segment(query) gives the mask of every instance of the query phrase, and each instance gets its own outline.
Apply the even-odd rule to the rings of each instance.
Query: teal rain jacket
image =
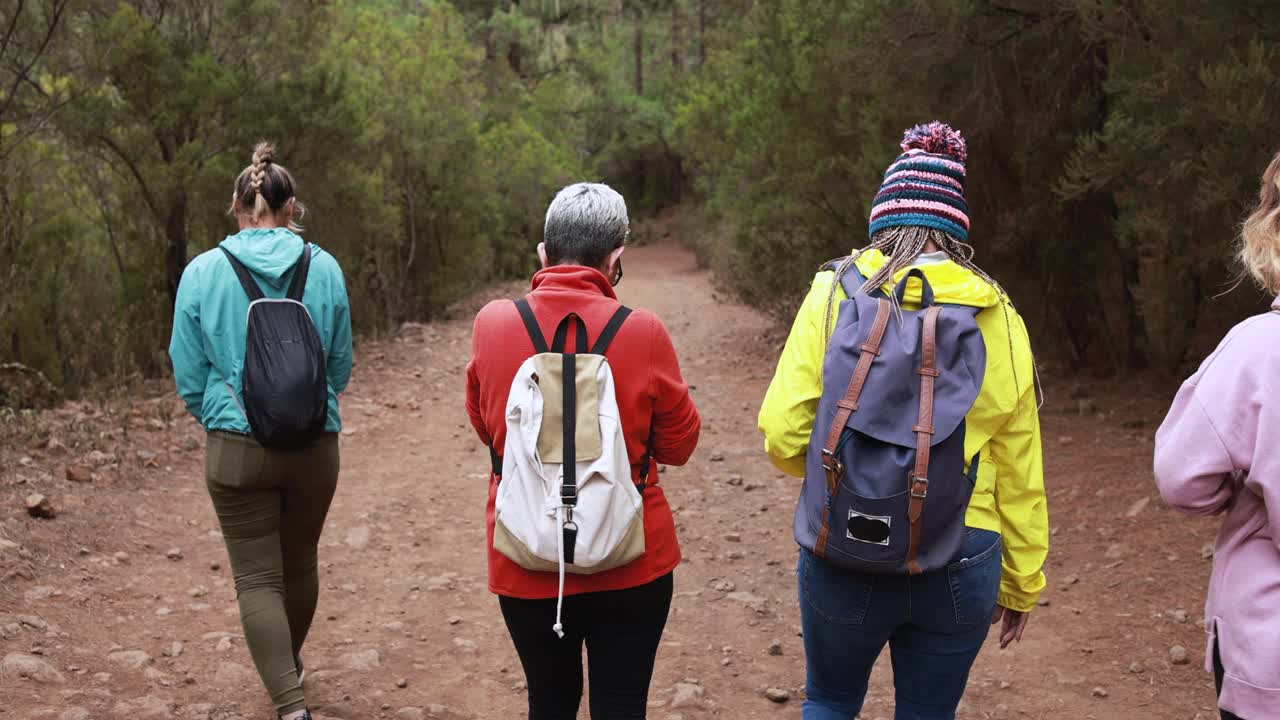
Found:
[[[190,413],[209,431],[251,432],[242,409],[241,384],[249,300],[224,253],[216,248],[197,256],[185,269],[178,289],[170,349],[177,389]],[[313,257],[302,301],[314,322],[325,351],[330,405],[325,431],[336,432],[341,429],[338,395],[346,389],[352,366],[352,337],[348,298],[343,275],[336,259],[313,244]],[[304,246],[303,238],[284,228],[262,229],[254,228],[228,237],[220,244],[253,272],[265,296],[283,299]]]

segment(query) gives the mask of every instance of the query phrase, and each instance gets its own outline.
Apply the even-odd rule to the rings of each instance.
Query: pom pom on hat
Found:
[[[962,163],[967,161],[967,145],[961,133],[948,125],[939,121],[917,125],[905,131],[901,146],[904,152],[917,149],[933,154],[949,156]]]

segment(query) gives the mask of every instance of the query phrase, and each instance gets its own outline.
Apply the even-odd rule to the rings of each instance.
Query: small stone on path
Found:
[[[379,652],[375,649],[355,652],[344,654],[340,659],[341,664],[349,669],[359,671],[367,671],[372,670],[381,666],[381,657]]]
[[[1190,663],[1190,659],[1189,654],[1186,648],[1180,645],[1175,645],[1170,648],[1169,654],[1170,662],[1174,665],[1186,665]]]
[[[775,688],[768,688],[765,692],[766,698],[775,703],[786,703],[791,697],[791,692],[785,689]]]
[[[1105,688],[1100,686],[1092,688],[1091,692],[1091,696],[1095,698],[1104,698],[1108,697],[1109,693]]]
[[[745,591],[730,592],[726,597],[730,600],[742,603],[756,612],[763,615],[767,610],[767,600],[764,598]]]
[[[65,679],[63,675],[47,662],[33,655],[14,652],[6,655],[0,662],[0,671],[5,675],[28,679],[38,683],[64,683]]]
[[[44,519],[51,519],[55,518],[57,513],[52,504],[46,496],[38,493],[34,493],[25,497],[25,506],[28,514],[35,518]]]
[[[150,655],[144,651],[140,650],[116,650],[108,654],[107,659],[115,665],[134,670],[140,670],[146,666],[150,665],[153,661]]]
[[[1131,505],[1126,512],[1126,517],[1132,518],[1137,516],[1146,509],[1150,502],[1150,496],[1145,496],[1131,504]]]
[[[431,591],[448,591],[454,589],[454,583],[451,577],[442,575],[428,578],[426,581],[426,590]]]
[[[670,706],[673,709],[700,708],[704,705],[705,690],[702,686],[690,683],[680,683],[675,685],[673,696]]]

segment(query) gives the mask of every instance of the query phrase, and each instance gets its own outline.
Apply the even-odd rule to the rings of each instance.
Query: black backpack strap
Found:
[[[561,529],[563,534],[563,563],[574,564],[575,550],[578,527],[573,518],[573,511],[577,503],[576,444],[577,411],[576,380],[576,363],[574,355],[565,353],[562,357],[563,365],[563,399],[562,403],[563,417],[563,457],[560,496],[562,504],[567,507],[565,519]],[[585,346],[585,338],[580,327],[579,335],[580,345]],[[571,317],[578,317],[571,314],[562,321],[561,329],[567,328],[565,322]],[[582,320],[578,318],[578,324],[582,326]],[[559,341],[563,347],[563,337]]]
[[[544,336],[541,331],[530,305],[526,299],[523,298],[514,302],[517,308],[532,342],[536,353],[547,353],[549,349]]]
[[[642,465],[639,474],[640,481],[637,487],[638,491],[643,495],[648,483],[647,483],[653,458],[653,445],[654,431],[652,421],[651,425],[648,440],[647,438],[645,453],[642,460]]]
[[[228,259],[241,285],[251,302],[264,299],[264,294],[249,270],[233,255],[224,247],[219,247]]]
[[[575,337],[576,352],[580,354],[588,353],[588,349],[585,324],[581,317],[576,313],[571,312],[564,317],[557,326],[551,347],[551,352],[558,353],[564,353],[567,340],[567,332],[571,323],[576,325],[577,330]]]
[[[491,444],[488,448],[491,461],[492,471],[493,475],[500,478],[503,470],[503,458]]]
[[[631,314],[632,310],[625,306],[620,306],[603,330],[590,351],[593,354],[604,355],[619,330],[623,324]]]
[[[304,250],[296,264],[290,286],[286,297],[297,302],[301,302],[304,294],[312,257],[312,249],[310,243],[304,243]]]

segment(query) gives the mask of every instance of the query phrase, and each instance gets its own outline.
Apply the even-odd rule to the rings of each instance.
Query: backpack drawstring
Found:
[[[552,630],[563,640],[564,634],[562,620],[562,614],[566,568],[564,546],[564,532],[557,532],[559,582],[557,600],[556,619]],[[565,515],[566,506],[562,504],[556,509],[558,525],[563,528],[566,522]]]

